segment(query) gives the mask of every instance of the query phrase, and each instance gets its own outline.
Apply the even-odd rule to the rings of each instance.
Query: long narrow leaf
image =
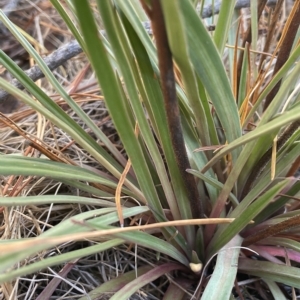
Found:
[[[137,231],[135,232],[130,232],[116,233],[115,236],[123,239],[130,243],[133,243],[152,250],[165,254],[186,266],[189,266],[189,262],[187,258],[172,245],[170,243],[156,237],[148,234],[144,232]],[[103,225],[98,226],[94,225],[98,230],[105,229],[112,229],[112,227],[106,226],[101,226]]]
[[[236,277],[237,271],[238,260],[240,251],[239,247],[240,247],[243,240],[240,236],[236,236],[227,244],[219,251],[215,268],[211,278],[208,283],[202,296],[201,299],[205,300],[216,299],[225,300],[230,298],[231,292],[234,285],[234,281]]]
[[[97,210],[89,211],[73,217],[55,226],[44,232],[37,238],[14,240],[11,241],[5,240],[0,241],[0,247],[2,248],[0,258],[1,262],[0,267],[0,271],[3,272],[12,267],[18,262],[40,251],[48,249],[61,243],[70,241],[69,234],[77,234],[79,239],[85,239],[85,233],[90,231],[90,227],[84,226],[84,221],[92,218],[98,215],[98,217],[88,221],[93,227],[94,223],[99,226],[99,222],[102,226],[118,221],[118,216],[115,208],[103,208]],[[124,218],[135,216],[137,214],[148,211],[148,208],[144,207],[135,207],[130,209],[126,208],[123,211]],[[172,253],[176,255],[178,251],[171,246],[174,250]]]
[[[30,44],[15,27],[4,14],[4,13],[0,11],[0,19],[28,52],[35,60],[47,79],[75,112],[95,133],[99,137],[112,153],[114,155],[125,165],[126,164],[125,160],[116,148],[98,127],[82,109],[68,94],[55,77],[40,56]],[[8,63],[9,58],[2,54],[2,59],[4,64],[8,69],[41,103],[54,114],[61,117],[61,119],[71,127],[76,128],[76,130],[81,136],[85,138],[85,141],[92,145],[105,159],[100,160],[103,165],[108,165],[108,170],[111,163],[114,168],[119,165],[113,160],[111,156],[106,153],[89,135],[84,132],[85,131],[53,101],[46,96],[44,92],[35,85],[16,64],[11,61]]]
[[[8,282],[20,276],[25,276],[49,267],[61,264],[64,264],[69,261],[87,256],[98,253],[119,245],[123,243],[124,241],[120,239],[112,239],[110,240],[93,246],[87,247],[83,249],[73,251],[51,257],[45,258],[41,260],[31,264],[26,265],[15,270],[5,273],[0,274],[0,283]],[[4,259],[6,265],[7,261],[7,257],[3,258],[0,255],[0,264],[2,265]],[[18,257],[11,257],[12,263],[12,267],[16,262]]]
[[[40,176],[49,177],[57,179],[78,180],[100,183],[115,188],[117,184],[90,171],[76,166],[69,165],[62,163],[52,161],[45,159],[41,159],[26,157],[12,156],[7,155],[3,156],[0,156],[0,175],[33,175]]]
[[[114,197],[109,197],[113,200],[111,202],[107,199],[99,199],[87,197],[72,196],[66,195],[41,195],[37,196],[13,197],[0,197],[0,205],[6,207],[20,206],[35,205],[56,204],[66,203],[71,204],[80,203],[78,204],[92,205],[106,207],[115,207]]]
[[[135,135],[132,116],[121,88],[119,81],[107,56],[104,46],[99,37],[98,31],[87,0],[76,0],[73,1],[78,17],[79,21],[85,40],[91,61],[106,100],[106,104],[114,122],[116,128],[127,152],[131,160],[133,168],[137,176],[140,185],[145,197],[147,201],[151,198],[152,202],[157,204],[156,209],[163,213],[159,203],[158,196],[155,188],[140,145]]]
[[[234,141],[227,146],[221,149],[211,161],[209,161],[207,165],[203,168],[202,172],[204,172],[213,165],[221,158],[225,155],[229,153],[234,149],[244,144],[261,137],[265,136],[269,133],[273,133],[280,128],[290,123],[299,119],[300,107],[294,107],[293,109],[287,112],[267,123],[246,134],[246,135],[239,138]]]
[[[271,280],[276,282],[280,282],[286,285],[291,286],[296,288],[300,288],[300,282],[299,280],[300,276],[300,272],[299,268],[284,265],[280,265],[269,262],[261,261],[244,258],[239,260],[238,268],[240,272],[259,277],[266,278],[267,280]]]
[[[283,293],[280,289],[276,282],[272,281],[273,280],[264,279],[265,282],[268,286],[274,298],[274,299],[279,300],[285,300],[286,298]]]
[[[125,300],[129,298],[132,294],[142,287],[148,283],[152,282],[156,279],[165,274],[172,271],[177,270],[184,269],[180,265],[172,263],[166,263],[166,264],[159,266],[156,267],[150,271],[139,277],[134,280],[116,293],[115,293],[113,297],[109,298],[112,300]]]
[[[188,0],[183,1],[180,1],[181,15],[184,19],[187,35],[187,41],[189,49],[189,53],[194,69],[200,78],[212,101],[225,133],[226,138],[229,143],[241,136],[241,130],[237,106],[223,65],[220,56],[205,27],[191,4]],[[233,151],[233,162],[237,159],[240,150]],[[201,55],[198,55],[200,50]]]
[[[222,55],[227,41],[228,34],[232,21],[232,17],[233,15],[236,2],[235,0],[231,0],[229,1],[223,2],[222,1],[215,32],[214,37],[214,41],[218,50],[219,50],[220,55]]]
[[[254,219],[256,215],[258,215],[283,188],[289,183],[288,179],[278,183],[260,197],[242,213],[230,224],[223,230],[222,229],[222,234],[215,235],[212,240],[208,248],[208,257],[210,257],[214,254],[244,228],[250,221]]]
[[[189,59],[188,47],[184,21],[180,14],[180,1],[175,1],[162,1],[162,6],[164,13],[169,42],[172,54],[180,70],[188,100],[196,117],[195,120],[199,135],[203,146],[210,145],[210,139],[208,126],[204,109],[200,100],[196,77],[193,68]],[[178,19],[178,22],[174,23],[174,18]]]
[[[128,96],[138,124],[140,133],[143,137],[150,154],[152,158],[161,181],[164,182],[163,188],[168,195],[172,195],[171,186],[166,184],[168,182],[166,170],[164,166],[164,163],[160,154],[153,136],[143,108],[137,92],[136,80],[133,75],[137,72],[128,43],[118,19],[116,13],[113,9],[111,4],[107,1],[98,1],[98,8],[105,26],[107,35],[111,44],[113,50],[125,83]],[[150,206],[161,212],[160,209],[160,203],[154,201],[158,198],[157,197],[149,198]],[[175,216],[178,218],[179,214],[178,208],[174,201],[169,201],[170,207]]]
[[[104,294],[110,294],[116,292],[126,285],[127,284],[133,281],[137,276],[141,276],[151,270],[151,266],[145,266],[141,267],[134,270],[121,275],[118,277],[110,280],[103,283],[98,287],[88,293],[88,295],[80,298],[77,300],[96,300],[101,299]]]

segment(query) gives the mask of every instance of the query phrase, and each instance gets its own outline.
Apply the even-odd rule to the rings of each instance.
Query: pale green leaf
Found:
[[[300,282],[299,280],[300,276],[300,272],[299,268],[289,266],[285,265],[280,265],[270,262],[256,260],[245,258],[240,258],[238,266],[238,270],[243,273],[265,279],[270,280],[290,286],[297,288],[300,288]]]
[[[243,240],[240,236],[236,236],[218,252],[217,261],[212,275],[201,297],[202,300],[206,300],[215,299],[225,300],[230,299],[231,291],[234,286],[234,282],[236,278],[238,262],[241,244]]]

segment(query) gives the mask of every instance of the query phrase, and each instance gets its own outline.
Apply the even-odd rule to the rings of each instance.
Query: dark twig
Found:
[[[165,110],[166,111],[168,127],[170,134],[174,151],[175,157],[182,179],[187,191],[191,207],[193,216],[195,218],[203,217],[203,211],[196,184],[195,179],[192,175],[185,171],[190,168],[182,132],[179,107],[177,99],[174,70],[172,55],[169,45],[162,9],[160,4],[160,0],[152,0],[152,10],[148,13],[152,23],[152,27],[156,43],[160,74],[160,79],[164,98]]]
[[[77,55],[83,51],[76,40],[74,40],[59,48],[51,54],[44,59],[45,62],[51,71],[55,69],[73,57]],[[26,71],[25,70],[26,75],[34,81],[36,81],[44,77],[44,75],[40,69],[40,68],[36,65]],[[6,100],[10,95],[6,91],[0,90],[0,102]],[[17,79],[13,79],[10,83],[17,88],[24,89],[22,85]]]
[[[20,1],[21,0],[10,0],[2,9],[3,11],[6,15],[7,16],[13,11],[15,10],[18,5]]]
[[[17,7],[20,1],[21,0],[10,0],[2,9],[5,15],[8,17],[12,11],[14,11]],[[0,31],[4,33],[7,33],[8,31],[7,29],[1,21],[0,24]]]
[[[214,4],[214,7],[211,6],[213,5],[209,5],[204,7],[202,13],[202,18],[208,18],[212,16],[214,14],[218,14],[221,6],[221,1],[219,1]],[[252,0],[240,0],[236,1],[235,9],[239,9],[243,8],[250,7],[250,1]],[[277,2],[277,0],[270,0],[265,4],[268,6],[275,6]],[[225,1],[227,0],[223,0]]]

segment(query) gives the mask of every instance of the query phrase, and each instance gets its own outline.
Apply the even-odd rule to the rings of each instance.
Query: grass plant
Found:
[[[77,291],[82,299],[130,299],[145,286],[151,285],[164,276],[168,279],[159,297],[166,299],[247,299],[247,293],[260,297],[279,299],[299,294],[300,231],[299,188],[298,172],[300,147],[299,140],[299,98],[300,50],[299,37],[300,3],[295,1],[275,48],[271,50],[258,39],[258,29],[262,22],[266,1],[253,1],[248,31],[241,35],[243,18],[235,8],[235,1],[224,1],[218,16],[213,17],[216,24],[215,31],[210,32],[201,17],[202,2],[187,0],[100,0],[93,2],[86,0],[51,1],[86,54],[98,81],[105,104],[124,151],[113,142],[74,98],[62,86],[27,39],[1,11],[0,19],[40,67],[46,78],[77,118],[71,116],[25,74],[19,66],[0,50],[0,62],[25,88],[28,93],[16,89],[0,77],[0,87],[33,109],[70,138],[85,153],[95,161],[99,171],[64,155],[59,148],[54,151],[46,143],[24,131],[3,114],[1,118],[43,154],[38,157],[1,153],[0,158],[0,175],[5,176],[17,176],[21,179],[46,177],[78,191],[78,195],[68,195],[60,188],[56,194],[9,197],[3,192],[0,203],[7,214],[15,208],[28,206],[41,207],[65,204],[92,205],[93,209],[65,216],[32,237],[3,238],[0,242],[0,281],[3,287],[16,282],[21,278],[56,265],[76,263],[85,257],[111,251],[124,251],[124,245],[134,249],[136,257],[134,271],[126,269],[115,277],[87,292]],[[77,241],[86,241],[81,248],[60,252],[31,261],[30,257]],[[38,299],[50,299],[57,285],[52,281]],[[138,257],[149,250],[155,257],[150,263]],[[153,35],[149,35],[142,24],[146,19],[151,22]],[[270,13],[274,25],[281,14]]]

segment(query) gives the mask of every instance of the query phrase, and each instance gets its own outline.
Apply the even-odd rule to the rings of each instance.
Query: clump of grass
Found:
[[[73,295],[80,293],[83,299],[94,299],[109,295],[110,299],[126,299],[140,291],[145,286],[155,285],[155,291],[148,292],[159,298],[190,299],[242,298],[248,293],[262,297],[271,296],[283,300],[287,292],[282,286],[291,286],[289,292],[295,295],[295,288],[299,288],[297,263],[299,259],[298,204],[299,183],[295,174],[299,166],[299,95],[298,91],[299,53],[298,33],[293,27],[298,19],[299,3],[295,2],[269,63],[261,52],[269,49],[258,41],[258,21],[264,9],[265,1],[261,1],[257,7],[251,3],[251,20],[246,33],[241,37],[242,27],[238,12],[234,8],[235,0],[221,6],[214,33],[209,32],[200,17],[196,1],[140,1],[96,1],[95,5],[83,0],[66,1],[66,7],[56,0],[51,1],[85,52],[98,80],[105,104],[118,136],[119,144],[97,122],[97,109],[87,109],[88,104],[80,106],[75,93],[72,98],[63,88],[22,34],[0,13],[0,18],[42,69],[48,82],[69,107],[67,111],[25,76],[22,70],[2,52],[0,56],[1,62],[23,85],[32,97],[0,80],[0,86],[42,115],[51,125],[55,147],[30,136],[3,116],[5,121],[42,153],[43,157],[19,156],[10,154],[0,155],[0,173],[5,176],[32,176],[51,178],[59,183],[55,193],[51,190],[45,196],[1,197],[1,205],[7,207],[23,207],[29,212],[32,205],[36,209],[50,205],[52,212],[59,211],[51,220],[51,228],[40,230],[40,218],[32,218],[36,236],[25,240],[21,233],[14,242],[11,235],[0,244],[2,261],[0,279],[4,287],[12,287],[11,282],[22,276],[66,263],[65,269],[60,270],[63,278],[72,270],[73,277],[84,256],[100,265],[80,275],[84,277],[81,287],[69,280]],[[105,265],[103,253],[111,253],[118,262],[125,246],[129,247],[125,257],[135,256],[135,260],[127,264],[116,262],[111,279]],[[68,138],[76,153],[65,155],[55,138],[56,129]],[[49,298],[62,279],[54,278],[40,296]],[[150,18],[154,40],[145,30],[141,22]],[[279,1],[269,24],[275,24],[279,17]],[[76,205],[71,214],[63,214],[63,207],[69,209],[70,205]],[[95,278],[94,272],[101,272],[102,280]],[[221,58],[224,54],[228,55],[225,64]],[[43,253],[44,260],[35,259]],[[34,262],[25,261],[34,256]],[[90,279],[92,288],[86,286]],[[76,196],[67,194],[78,191]]]

